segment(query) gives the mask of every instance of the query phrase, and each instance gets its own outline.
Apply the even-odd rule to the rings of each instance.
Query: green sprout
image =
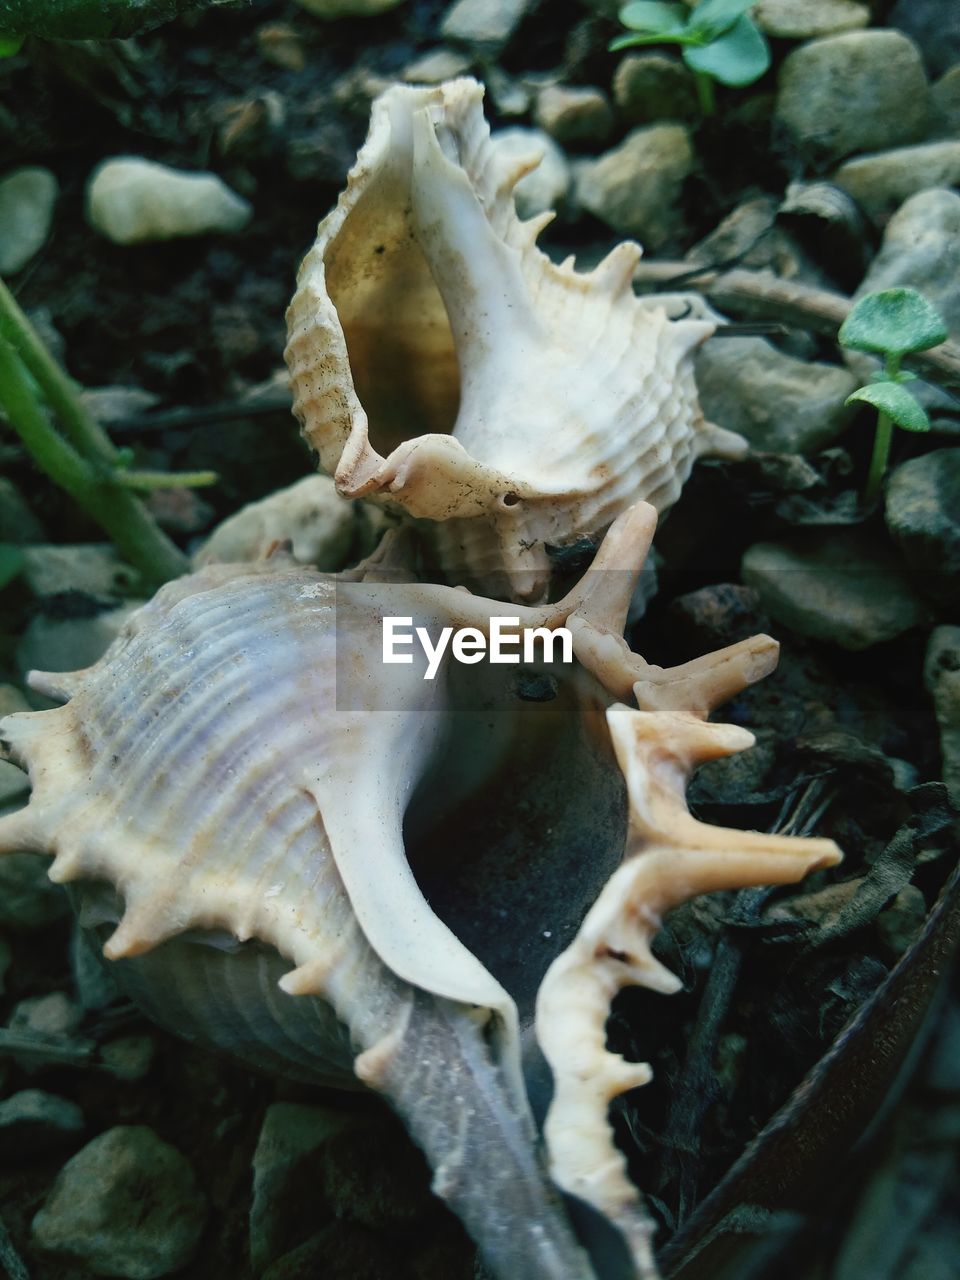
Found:
[[[160,488],[207,485],[216,481],[214,472],[175,474],[131,470],[132,453],[116,448],[81,400],[78,389],[47,349],[5,284],[0,280],[0,408],[34,460],[110,536],[122,554],[139,570],[147,585],[155,586],[190,570],[187,558],[162,532],[134,492]],[[19,568],[16,555],[8,550],[0,560],[0,579],[13,577]],[[52,425],[47,409],[55,413],[61,430]]]
[[[730,86],[740,87],[754,83],[770,66],[771,56],[765,37],[746,14],[758,0],[703,0],[691,11],[683,3],[667,3],[656,0],[634,0],[619,11],[620,20],[632,32],[610,42],[611,51],[642,45],[672,43],[680,46],[683,59],[694,73],[701,109],[706,116],[716,112],[714,81]]]
[[[869,384],[854,391],[844,403],[863,402],[874,406],[878,412],[875,440],[865,492],[865,502],[869,506],[878,498],[887,465],[894,424],[908,431],[925,432],[931,428],[926,411],[904,384],[917,376],[900,368],[902,356],[937,346],[948,339],[948,330],[936,309],[913,288],[899,287],[867,294],[854,305],[838,333],[839,344],[851,349],[884,356],[884,368]]]

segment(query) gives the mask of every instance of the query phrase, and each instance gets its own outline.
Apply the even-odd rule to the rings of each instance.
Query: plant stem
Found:
[[[0,337],[0,405],[38,466],[77,501],[78,505],[109,534],[121,552],[140,572],[149,585],[156,585],[189,571],[189,561],[163,533],[137,499],[127,490],[117,487],[99,459],[88,461],[52,427],[38,401],[25,369],[12,345]]]
[[[216,483],[218,479],[217,473],[211,470],[173,473],[133,469],[116,471],[113,476],[113,483],[123,488],[144,491],[175,488],[196,488],[209,486]]]
[[[705,73],[698,71],[694,73],[694,77],[700,108],[703,116],[708,117],[716,115],[716,99],[713,79]]]
[[[885,413],[879,411],[873,451],[865,493],[865,504],[870,507],[879,497],[883,478],[887,465],[892,437],[893,423]]]

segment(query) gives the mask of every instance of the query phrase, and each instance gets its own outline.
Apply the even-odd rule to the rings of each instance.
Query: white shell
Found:
[[[506,599],[544,599],[552,576],[549,549],[595,538],[632,503],[643,499],[662,511],[675,502],[697,456],[706,453],[741,456],[748,446],[742,438],[706,423],[697,401],[691,353],[714,329],[703,319],[670,320],[658,302],[634,296],[631,281],[641,248],[624,241],[587,275],[576,271],[571,259],[557,267],[535,244],[550,214],[522,223],[514,213],[513,186],[537,161],[507,162],[490,143],[479,83],[462,78],[433,88],[393,87],[375,102],[369,134],[338,204],[320,225],[316,243],[304,260],[288,315],[288,358],[297,415],[308,440],[344,494],[379,496],[413,516],[440,522],[430,530],[445,577]]]

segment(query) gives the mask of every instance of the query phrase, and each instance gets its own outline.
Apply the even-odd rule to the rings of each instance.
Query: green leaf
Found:
[[[704,33],[710,39],[728,30],[750,9],[756,4],[758,0],[701,0],[690,16],[689,21],[691,28]]]
[[[684,31],[688,12],[684,5],[679,3],[665,3],[658,0],[633,0],[620,10],[619,15],[620,21],[632,30],[640,32],[654,33],[663,37]]]
[[[730,29],[709,44],[684,47],[682,57],[694,71],[707,75],[725,85],[740,86],[751,84],[762,76],[770,65],[770,52],[764,36],[748,18],[740,17]]]
[[[609,51],[614,52],[627,48],[641,46],[648,46],[667,43],[682,43],[685,38],[679,35],[664,34],[659,32],[648,34],[637,33],[624,35],[613,39],[608,46]]]
[[[24,42],[24,37],[19,35],[12,35],[6,32],[0,32],[0,58],[9,57],[13,56],[18,53]]]
[[[839,331],[838,338],[841,345],[857,350],[899,356],[909,352],[923,351],[947,340],[948,331],[938,312],[916,289],[902,287],[867,294],[854,305]]]
[[[23,566],[24,558],[22,549],[18,546],[6,543],[0,543],[0,590],[7,585],[20,573]]]
[[[858,401],[870,404],[886,415],[898,426],[906,430],[917,432],[924,432],[930,429],[929,417],[923,407],[907,389],[898,383],[886,381],[872,384],[860,388],[849,396],[844,403],[848,405]]]

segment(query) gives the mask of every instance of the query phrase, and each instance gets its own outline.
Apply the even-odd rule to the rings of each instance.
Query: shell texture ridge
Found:
[[[478,82],[461,78],[433,88],[394,86],[374,103],[369,134],[335,209],[320,224],[316,243],[304,259],[288,314],[287,358],[294,392],[294,408],[307,439],[344,495],[376,497],[434,524],[428,531],[446,579],[507,598],[536,601],[546,596],[552,572],[548,549],[599,536],[625,508],[642,499],[662,511],[675,502],[697,456],[707,453],[741,456],[747,442],[704,421],[697,399],[691,353],[714,329],[709,319],[669,319],[664,309],[634,295],[631,280],[641,249],[631,241],[620,244],[591,272],[577,272],[571,260],[557,266],[535,244],[545,219],[519,220],[512,190],[532,162],[506,164],[491,143]]]

